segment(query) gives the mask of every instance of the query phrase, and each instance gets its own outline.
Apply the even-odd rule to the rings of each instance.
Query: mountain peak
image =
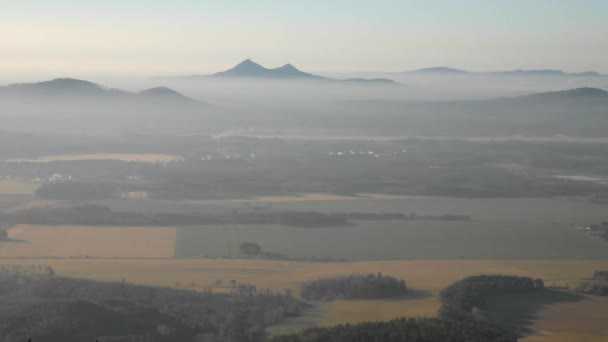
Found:
[[[214,74],[216,76],[222,76],[245,77],[254,77],[261,76],[266,73],[268,69],[250,59],[246,59],[232,68],[228,70]]]
[[[250,59],[246,59],[244,60],[238,64],[237,65],[236,67],[263,67],[258,63],[257,63]]]
[[[291,64],[288,63],[276,69],[278,70],[295,71],[301,71],[295,67]]]
[[[301,71],[291,64],[286,64],[280,67],[273,69],[267,68],[255,62],[250,59],[246,59],[234,67],[228,70],[214,74],[214,76],[244,77],[251,78],[320,78],[317,76],[306,73]]]
[[[293,65],[288,63],[276,68],[267,68],[254,62],[250,59],[246,59],[231,69],[213,74],[212,76],[239,78],[284,80],[325,81],[339,81],[374,84],[396,84],[392,81],[387,79],[375,79],[371,80],[363,79],[357,79],[341,80],[320,76],[302,71]]]

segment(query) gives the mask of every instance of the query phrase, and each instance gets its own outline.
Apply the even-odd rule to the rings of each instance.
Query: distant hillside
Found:
[[[107,87],[91,82],[83,80],[68,78],[58,78],[51,80],[42,82],[14,84],[2,87],[0,87],[0,95],[19,96],[54,97],[60,97],[64,99],[71,99],[98,97],[110,97],[131,100],[152,99],[162,101],[170,100],[173,102],[177,101],[186,102],[195,102],[194,100],[172,89],[165,87],[157,87],[148,89],[138,93],[133,93],[117,89]]]
[[[58,78],[53,80],[34,83],[25,83],[8,85],[8,86],[0,88],[0,91],[16,95],[90,95],[94,96],[105,95],[128,95],[128,93],[117,89],[107,88],[97,84],[87,81],[69,78]]]
[[[540,93],[533,94],[526,96],[526,98],[537,99],[570,99],[593,100],[599,99],[602,100],[608,100],[608,91],[603,90],[603,89],[587,87],[579,88],[559,91]]]
[[[538,70],[517,70],[507,71],[489,72],[485,74],[495,75],[514,76],[571,76],[594,77],[600,77],[604,75],[593,71],[574,73],[565,72],[561,70],[547,69],[540,69]]]
[[[246,59],[231,69],[213,74],[212,77],[233,78],[274,79],[305,80],[330,81],[337,82],[367,84],[384,84],[386,85],[397,84],[392,80],[384,78],[368,79],[361,78],[341,79],[337,79],[316,75],[302,71],[290,64],[287,64],[277,68],[267,68],[255,62],[250,59]]]
[[[565,72],[561,70],[549,69],[539,69],[523,70],[519,69],[515,70],[501,71],[477,72],[447,67],[432,67],[404,72],[406,74],[433,75],[478,75],[501,76],[537,77],[560,76],[583,77],[603,77],[607,76],[594,71],[579,72],[571,73]]]
[[[145,97],[150,99],[159,100],[179,101],[186,102],[195,102],[194,100],[170,88],[166,87],[153,87],[155,88],[150,88],[142,91],[137,94],[141,97]]]

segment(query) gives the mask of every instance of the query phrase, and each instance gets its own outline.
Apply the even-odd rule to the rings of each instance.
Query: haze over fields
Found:
[[[0,31],[9,33],[0,42],[0,325],[0,341],[249,342],[383,341],[392,342],[571,342],[608,340],[608,209],[608,48],[605,41],[607,4],[600,1],[461,1],[457,3],[406,1],[282,1],[83,2],[62,0],[6,4],[0,12]]]

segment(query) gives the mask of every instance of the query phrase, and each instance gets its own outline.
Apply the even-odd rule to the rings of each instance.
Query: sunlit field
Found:
[[[584,301],[573,303],[558,303],[548,307],[540,313],[538,319],[532,327],[540,333],[523,339],[522,342],[602,342],[608,340],[608,326],[607,322],[608,312],[608,298],[595,296]]]

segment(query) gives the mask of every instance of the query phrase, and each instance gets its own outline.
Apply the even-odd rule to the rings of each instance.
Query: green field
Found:
[[[281,202],[264,203],[276,210],[291,210],[335,212],[412,212],[422,215],[458,214],[471,215],[473,220],[469,222],[443,221],[362,221],[351,227],[300,228],[279,226],[240,225],[182,227],[177,230],[176,245],[176,257],[190,258],[205,257],[239,257],[239,245],[243,242],[254,242],[260,244],[265,251],[280,253],[292,258],[325,258],[361,260],[388,259],[402,259],[505,258],[608,259],[608,243],[576,231],[575,226],[603,221],[608,218],[606,206],[560,199],[472,199],[414,197],[416,198]],[[244,206],[242,202],[221,204],[236,209]]]

